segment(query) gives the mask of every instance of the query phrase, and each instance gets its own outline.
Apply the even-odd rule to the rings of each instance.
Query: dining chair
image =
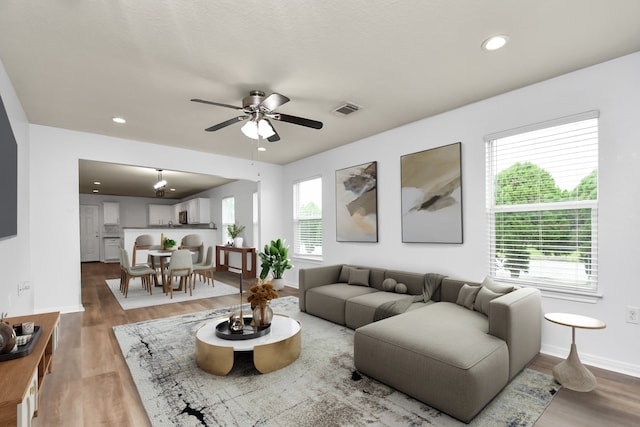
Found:
[[[170,294],[170,298],[173,299],[173,282],[174,278],[179,278],[179,286],[177,290],[182,290],[184,285],[185,294],[187,283],[188,283],[190,294],[192,297],[192,287],[193,265],[192,254],[190,250],[184,249],[179,249],[174,251],[170,259],[170,265],[168,269],[168,282],[165,290],[165,294]]]
[[[197,256],[194,263],[202,263],[204,258],[204,240],[200,234],[188,234],[183,237],[180,245],[178,249],[187,249],[193,252],[197,252]]]
[[[132,277],[140,277],[141,279],[143,288],[152,294],[153,284],[151,278],[155,273],[155,270],[148,266],[140,265],[142,266],[132,266],[129,262],[129,255],[127,251],[121,248],[120,251],[120,259],[121,273],[120,290],[123,294],[125,298],[128,296],[129,282]]]
[[[144,234],[136,237],[133,249],[131,265],[133,266],[137,266],[137,252],[140,250],[148,251],[148,250],[152,249],[153,243],[153,236],[148,234]],[[148,265],[148,261],[147,263],[140,265]]]
[[[214,274],[213,255],[214,251],[212,246],[209,246],[207,249],[205,262],[201,263],[197,263],[193,265],[194,283],[195,288],[195,278],[198,274],[201,276],[204,283],[208,285],[210,280],[212,286],[214,286]]]

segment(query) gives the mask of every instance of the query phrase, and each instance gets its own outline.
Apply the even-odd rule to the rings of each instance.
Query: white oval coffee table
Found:
[[[546,320],[557,324],[572,327],[572,342],[570,352],[567,359],[555,366],[552,371],[556,380],[563,386],[574,391],[587,392],[592,391],[596,386],[597,382],[595,376],[583,365],[578,356],[575,340],[575,328],[588,329],[602,329],[607,326],[603,321],[589,317],[579,315],[563,313],[548,313],[544,315]]]
[[[232,370],[234,359],[234,352],[240,352],[253,351],[254,364],[258,371],[264,374],[280,369],[294,362],[299,357],[301,350],[301,326],[299,322],[286,316],[275,314],[272,320],[270,332],[265,335],[256,338],[241,340],[227,340],[216,336],[216,326],[229,319],[225,317],[214,320],[202,326],[196,333],[196,364],[205,371],[217,375],[226,375]]]

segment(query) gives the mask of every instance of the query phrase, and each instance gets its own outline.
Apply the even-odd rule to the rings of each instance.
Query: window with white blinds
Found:
[[[294,256],[313,258],[321,258],[322,254],[322,179],[318,177],[297,182],[293,186],[293,192],[294,210],[293,214],[294,230]]]
[[[487,136],[486,141],[487,200],[490,250],[489,270],[491,275],[502,280],[548,289],[591,293],[597,291],[597,241],[598,177],[598,112],[590,112],[579,115],[529,127]]]
[[[227,197],[222,199],[221,203],[222,207],[222,234],[224,243],[229,242],[232,240],[228,232],[227,227],[230,225],[235,224],[235,197]]]

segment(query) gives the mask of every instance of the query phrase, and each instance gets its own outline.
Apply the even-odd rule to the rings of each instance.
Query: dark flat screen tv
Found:
[[[17,235],[17,144],[1,96],[0,97],[0,239]]]

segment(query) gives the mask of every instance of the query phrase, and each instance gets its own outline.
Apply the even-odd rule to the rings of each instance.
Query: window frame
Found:
[[[322,261],[323,257],[323,221],[322,198],[323,181],[321,175],[318,175],[301,179],[294,181],[292,186],[293,194],[293,247],[292,249],[293,257],[298,258],[317,261]],[[312,254],[299,250],[304,246],[300,241],[299,225],[301,220],[297,217],[299,216],[300,184],[320,179],[320,206],[318,206],[320,210],[320,216],[313,218],[305,218],[304,221],[312,220],[315,221],[319,220],[320,226],[320,245],[316,244],[315,247],[320,249],[319,253]]]
[[[596,160],[596,171],[599,171],[600,124],[598,111],[589,111],[584,113],[573,115],[492,134],[485,136],[486,184],[486,206],[488,242],[488,263],[489,275],[497,280],[540,289],[545,295],[557,298],[590,302],[594,302],[603,296],[599,293],[598,270],[598,220],[599,192],[595,200],[571,200],[522,204],[504,204],[496,205],[495,179],[499,171],[494,170],[497,163],[495,156],[499,156],[494,146],[494,141],[519,135],[592,119],[596,119],[597,137],[595,150]],[[550,278],[544,279],[537,277],[528,278],[514,277],[502,277],[495,275],[498,269],[496,224],[496,214],[508,212],[531,212],[576,211],[577,216],[582,209],[590,209],[590,264],[586,284],[581,284],[577,281],[566,282]],[[547,275],[554,270],[546,270]]]
[[[222,237],[223,245],[232,240],[228,232],[228,225],[235,224],[235,196],[228,196],[221,199],[221,217],[222,233]],[[229,201],[227,200],[231,200],[233,204],[233,222],[226,222],[230,218],[226,218],[225,209],[225,201]]]

